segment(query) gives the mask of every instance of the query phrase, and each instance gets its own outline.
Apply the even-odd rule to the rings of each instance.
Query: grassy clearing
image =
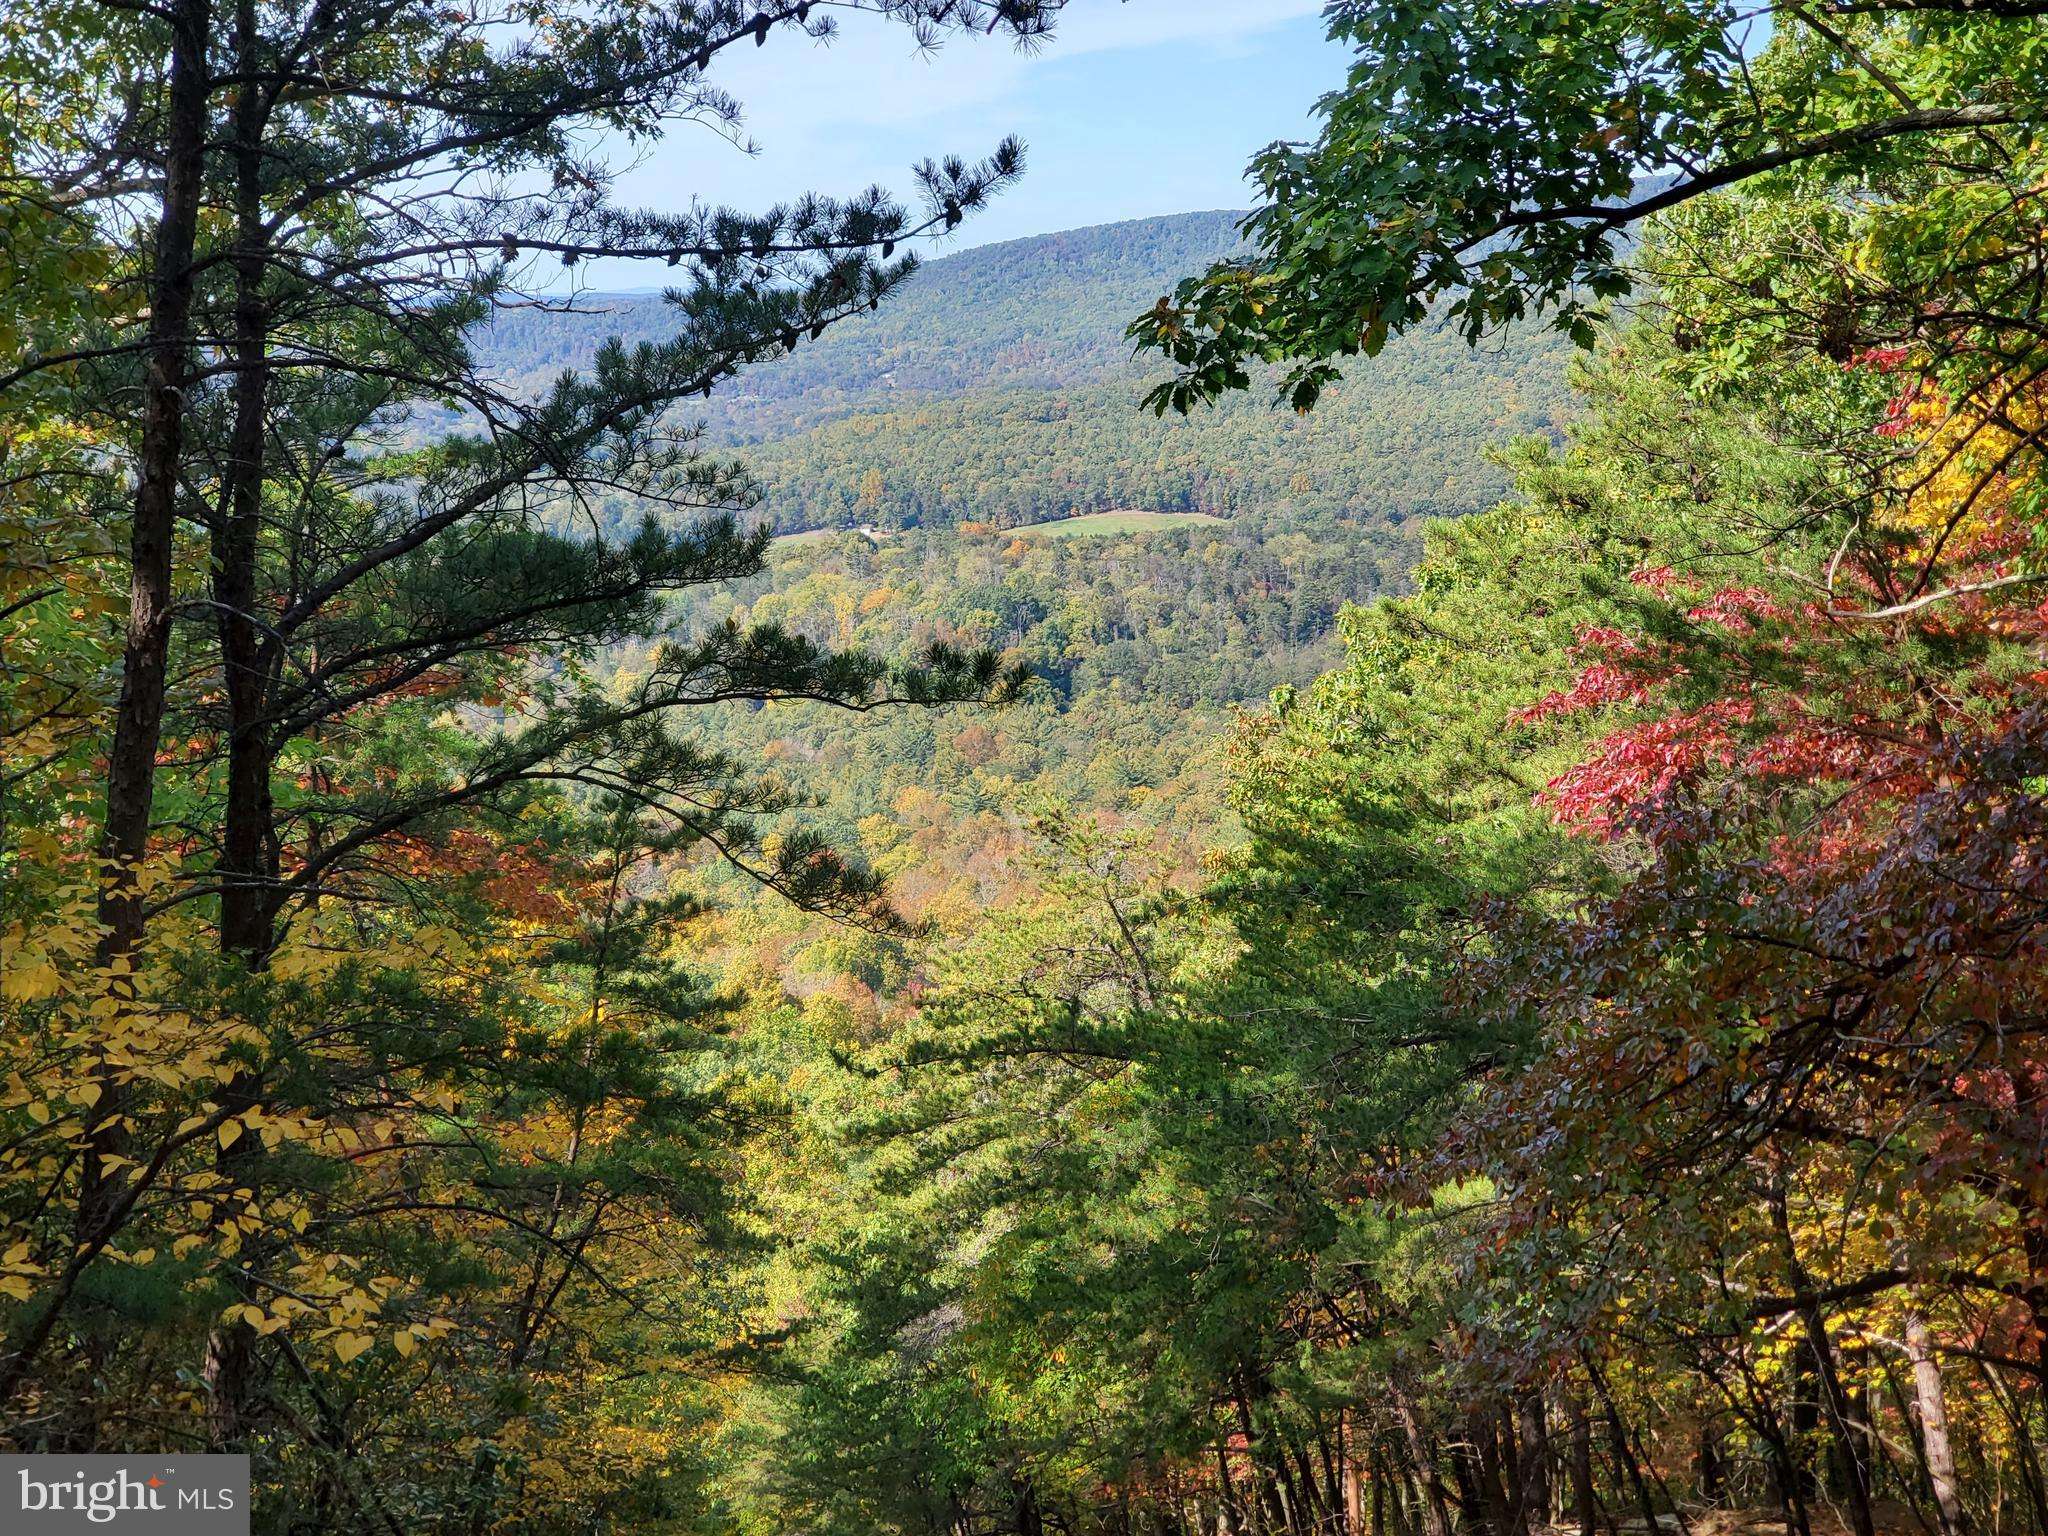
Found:
[[[782,549],[822,543],[841,537],[852,536],[864,537],[877,544],[896,535],[894,530],[869,527],[855,529],[829,528],[805,530],[774,535],[770,541],[772,546]]]
[[[1059,538],[1124,535],[1200,526],[1222,526],[1227,520],[1218,516],[1202,513],[1174,513],[1125,509],[1077,516],[1022,526],[1010,531],[1020,535],[1039,535]]]

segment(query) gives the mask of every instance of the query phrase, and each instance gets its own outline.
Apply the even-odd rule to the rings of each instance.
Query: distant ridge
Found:
[[[1360,363],[1311,418],[1294,418],[1259,391],[1183,420],[1140,413],[1137,401],[1162,370],[1156,357],[1134,358],[1123,328],[1158,296],[1238,246],[1240,211],[1218,210],[1127,221],[993,243],[934,258],[880,308],[732,381],[698,413],[715,439],[740,449],[767,487],[766,516],[786,531],[864,521],[889,526],[974,520],[1011,526],[1121,508],[1214,514],[1307,527],[1324,518],[1397,525],[1417,515],[1467,513],[1497,500],[1506,481],[1485,450],[1517,434],[1556,432],[1570,409],[1561,337],[1533,329],[1476,352],[1442,326],[1422,326]],[[480,330],[476,342],[487,364],[514,387],[537,389],[560,370],[585,364],[606,336],[648,340],[673,333],[670,309],[658,296],[586,294],[579,314],[509,313]]]
[[[1097,381],[1127,368],[1131,349],[1121,333],[1132,316],[1182,276],[1198,271],[1236,246],[1242,212],[1221,210],[1142,219],[1002,241],[932,258],[875,313],[836,327],[789,358],[758,366],[729,388],[731,394],[778,400],[822,390],[837,396],[1000,387],[1049,388]],[[669,308],[658,294],[590,293],[578,300],[585,313],[556,315],[525,310],[501,316],[478,334],[479,348],[493,367],[508,373],[539,373],[586,365],[603,339],[615,333],[633,341],[674,334]]]

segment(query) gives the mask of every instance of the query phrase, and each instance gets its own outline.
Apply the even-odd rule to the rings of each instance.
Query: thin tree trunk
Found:
[[[1254,1481],[1253,1498],[1263,1506],[1275,1530],[1291,1530],[1291,1510],[1264,1458],[1259,1453],[1259,1440],[1251,1414],[1248,1397],[1249,1389],[1240,1373],[1235,1390],[1234,1403],[1241,1433],[1245,1442],[1246,1460]]]
[[[1034,1487],[1028,1479],[1013,1477],[1011,1481],[1014,1536],[1043,1536],[1043,1522],[1040,1515]]]
[[[1634,1494],[1647,1531],[1652,1536],[1661,1529],[1654,1501],[1632,1449],[1616,1403],[1603,1375],[1587,1354],[1585,1361],[1588,1376],[1601,1401],[1611,1447],[1618,1469],[1624,1476]]]
[[[1596,1536],[1596,1512],[1591,1434],[1583,1403],[1575,1397],[1570,1402],[1571,1477],[1575,1519],[1581,1536]]]
[[[1732,1356],[1742,1387],[1741,1397],[1728,1393],[1728,1399],[1768,1451],[1773,1487],[1789,1531],[1799,1536],[1810,1536],[1810,1522],[1799,1460],[1797,1429],[1780,1414],[1773,1395],[1747,1353],[1738,1349]],[[1795,1386],[1793,1409],[1797,1412],[1797,1394]],[[1741,1406],[1746,1400],[1747,1412]]]
[[[1362,1479],[1360,1470],[1356,1428],[1349,1413],[1339,1416],[1337,1455],[1341,1466],[1341,1505],[1345,1536],[1361,1536],[1366,1529]],[[1380,1491],[1375,1484],[1372,1530],[1378,1536],[1383,1516]]]
[[[2029,1423],[2031,1405],[2008,1388],[1997,1371],[1986,1362],[1978,1361],[1979,1377],[1992,1401],[1997,1405],[2019,1453],[2012,1459],[2029,1502],[2035,1531],[2048,1532],[2048,1488],[2044,1488],[2039,1472],[2040,1459]],[[2004,1528],[1999,1514],[1995,1509],[1990,1524],[1992,1531],[1999,1532]]]
[[[1790,1399],[1787,1411],[1787,1441],[1790,1458],[1792,1494],[1800,1500],[1809,1503],[1818,1491],[1810,1456],[1820,1417],[1815,1369],[1810,1352],[1794,1350],[1788,1361]]]
[[[227,491],[215,525],[213,589],[229,718],[227,791],[221,854],[216,870],[222,890],[220,943],[223,954],[254,973],[266,964],[274,944],[274,833],[265,646],[255,610],[264,480],[269,374],[263,283],[262,143],[267,107],[262,80],[255,0],[236,0],[237,90],[232,120],[236,183],[234,418],[223,479]],[[239,1317],[215,1324],[208,1338],[202,1375],[208,1389],[208,1442],[215,1452],[241,1448],[246,1440],[258,1335]],[[256,1136],[246,1135],[220,1153],[219,1165],[231,1188],[247,1188],[260,1201],[262,1148]],[[223,1103],[240,1111],[258,1104],[263,1088],[258,1074],[244,1070],[224,1086]],[[242,1301],[256,1301],[244,1283]],[[240,1268],[253,1269],[256,1253]]]
[[[98,850],[103,870],[97,916],[102,930],[96,960],[112,998],[123,1009],[132,1004],[146,918],[140,874],[152,826],[155,769],[165,710],[176,506],[190,356],[194,258],[203,181],[209,75],[206,53],[210,24],[209,0],[174,0],[169,7],[171,42],[163,154],[164,187],[147,298],[150,318],[129,558],[130,604],[123,649],[122,684],[108,756],[105,812]],[[101,1063],[93,1073],[98,1094],[84,1129],[72,1256],[64,1285],[27,1312],[10,1337],[0,1376],[0,1406],[11,1400],[53,1334],[75,1290],[79,1264],[100,1252],[132,1208],[106,1161],[125,1152],[128,1093],[111,1064]]]
[[[1216,1447],[1219,1488],[1219,1529],[1234,1534],[1245,1523],[1230,1470],[1226,1435],[1219,1438]]]
[[[1322,1473],[1322,1497],[1324,1505],[1344,1536],[1354,1529],[1349,1517],[1349,1505],[1344,1490],[1344,1480],[1339,1470],[1340,1458],[1318,1416],[1315,1431],[1316,1458]]]
[[[1866,1425],[1852,1423],[1850,1407],[1837,1366],[1837,1360],[1819,1304],[1809,1299],[1798,1308],[1818,1376],[1823,1408],[1841,1452],[1850,1520],[1855,1536],[1875,1536],[1875,1524],[1870,1502],[1870,1461]],[[1813,1282],[1800,1260],[1791,1230],[1783,1180],[1779,1178],[1771,1187],[1770,1204],[1773,1220],[1796,1295],[1812,1296]]]
[[[1700,1501],[1711,1507],[1720,1503],[1723,1484],[1720,1449],[1717,1432],[1710,1419],[1703,1416],[1697,1430],[1695,1462],[1695,1482]]]
[[[1511,1475],[1498,1429],[1500,1416],[1497,1408],[1474,1409],[1468,1416],[1468,1435],[1475,1478],[1490,1523],[1497,1536],[1516,1536],[1514,1506],[1508,1490]]]
[[[1307,1532],[1319,1524],[1319,1511],[1324,1508],[1324,1491],[1305,1450],[1298,1444],[1289,1440],[1284,1447],[1283,1454],[1292,1470],[1292,1482],[1300,1505],[1299,1516],[1302,1531]]]
[[[1914,1388],[1914,1415],[1942,1536],[1961,1536],[1967,1527],[1957,1483],[1940,1367],[1933,1355],[1929,1331],[1924,1317],[1914,1312],[1905,1319],[1905,1335]]]
[[[1549,1431],[1541,1392],[1529,1391],[1519,1399],[1517,1416],[1521,1450],[1517,1461],[1520,1483],[1519,1499],[1523,1525],[1532,1526],[1547,1522],[1550,1516],[1552,1494],[1551,1489]]]
[[[191,322],[197,229],[204,180],[209,70],[210,0],[173,0],[162,201],[149,294],[150,325],[129,559],[130,605],[122,658],[122,684],[108,757],[105,813],[99,849],[105,872],[97,911],[102,931],[96,958],[115,999],[132,1004],[147,914],[139,876],[151,833],[156,764],[165,712],[177,495],[184,447],[185,396],[194,341]],[[86,1134],[76,1226],[80,1244],[98,1240],[114,1205],[105,1159],[123,1152],[127,1138],[122,1126],[128,1095],[107,1068]]]
[[[1390,1529],[1397,1536],[1419,1536],[1419,1528],[1412,1514],[1420,1502],[1414,1486],[1401,1468],[1395,1450],[1375,1434],[1370,1443],[1370,1457],[1367,1469],[1372,1489],[1372,1536],[1387,1536]]]
[[[1389,1398],[1406,1440],[1423,1492],[1423,1536],[1452,1536],[1453,1524],[1432,1449],[1414,1408],[1413,1401],[1401,1386],[1389,1383]]]
[[[1478,1522],[1483,1528],[1489,1518],[1489,1511],[1477,1465],[1476,1449],[1467,1439],[1451,1443],[1447,1448],[1449,1467],[1457,1492],[1457,1505],[1465,1523]]]

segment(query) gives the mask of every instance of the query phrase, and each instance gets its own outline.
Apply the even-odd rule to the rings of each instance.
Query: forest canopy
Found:
[[[261,1530],[802,1532],[814,1536],[1686,1536],[2048,1532],[2048,565],[2041,560],[2048,359],[2048,7],[2029,0],[1886,0],[1738,7],[1715,0],[1334,0],[1325,20],[1350,69],[1306,139],[1258,155],[1254,212],[1005,245],[913,279],[911,248],[960,227],[1023,169],[1018,144],[913,168],[907,202],[874,191],[750,212],[624,208],[584,133],[731,121],[720,61],[830,32],[830,7],[795,4],[113,6],[66,0],[29,27],[5,19],[2,88],[40,109],[0,155],[0,416],[6,845],[0,848],[0,1434],[9,1450],[235,1449],[253,1457]],[[615,257],[676,266],[677,292],[606,340],[548,306],[560,270]],[[1058,5],[871,0],[930,43],[966,26],[1040,39]],[[994,307],[1044,345],[918,349],[894,303],[941,326]],[[1103,338],[1056,272],[1059,252],[1104,272]],[[1150,310],[1126,291],[1166,255],[1186,270]]]

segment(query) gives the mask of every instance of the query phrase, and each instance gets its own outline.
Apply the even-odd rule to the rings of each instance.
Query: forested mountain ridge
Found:
[[[1201,212],[1097,226],[970,249],[929,262],[882,306],[784,357],[747,368],[727,391],[690,409],[714,441],[739,447],[766,492],[761,514],[783,530],[830,526],[855,518],[890,526],[974,520],[1005,526],[1115,507],[1341,519],[1396,526],[1413,516],[1466,514],[1491,504],[1507,484],[1484,450],[1519,434],[1554,434],[1570,411],[1563,338],[1537,327],[1513,327],[1475,353],[1441,320],[1394,339],[1309,418],[1274,409],[1262,398],[1237,398],[1202,416],[1157,418],[1135,407],[1163,370],[1133,357],[1123,325],[1186,274],[1236,248],[1238,212]],[[536,391],[563,369],[585,366],[610,335],[631,343],[668,335],[676,313],[660,295],[584,293],[568,312],[537,308],[504,313],[473,336],[482,364],[514,390]]]
[[[835,402],[904,392],[954,394],[978,388],[1053,388],[1092,384],[1140,368],[1122,331],[1129,314],[1149,303],[1186,273],[1232,250],[1242,212],[1223,210],[1127,221],[999,242],[944,254],[929,261],[880,310],[776,361],[751,368],[721,404],[736,403],[735,415],[763,401],[799,401],[804,415],[815,416]],[[587,366],[600,343],[614,334],[630,343],[671,333],[674,315],[660,293],[589,293],[579,297],[571,314],[535,309],[502,313],[473,338],[486,365],[508,374]]]

